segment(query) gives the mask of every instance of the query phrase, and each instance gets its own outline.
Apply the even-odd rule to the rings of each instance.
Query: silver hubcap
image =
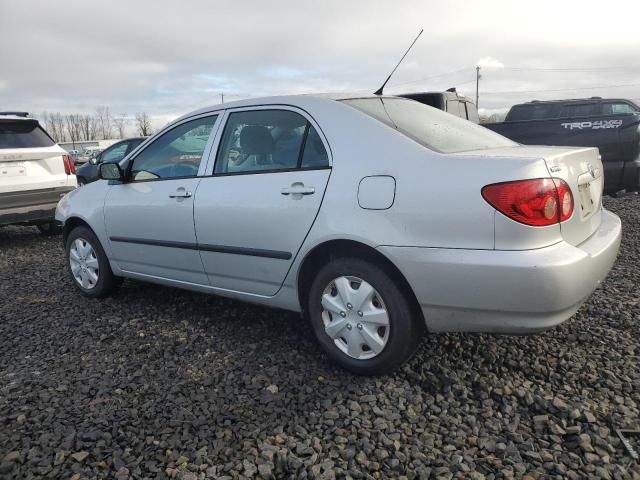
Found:
[[[333,340],[338,348],[350,357],[362,360],[373,358],[383,351],[389,338],[390,325],[388,312],[380,295],[369,283],[357,277],[349,276],[343,276],[333,280],[325,289],[322,296],[322,317],[327,335]]]
[[[94,288],[98,281],[99,277],[99,269],[97,256],[91,244],[86,240],[82,238],[76,238],[73,242],[70,248],[69,255],[69,260],[72,274],[76,282],[84,289],[90,289]]]

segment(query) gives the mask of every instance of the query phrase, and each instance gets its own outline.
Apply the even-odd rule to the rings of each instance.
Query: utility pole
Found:
[[[476,66],[476,74],[477,72],[476,79],[476,109],[478,108],[479,96],[479,81],[481,77],[480,72],[480,66]]]
[[[220,93],[221,99],[221,104],[224,104],[224,93]]]

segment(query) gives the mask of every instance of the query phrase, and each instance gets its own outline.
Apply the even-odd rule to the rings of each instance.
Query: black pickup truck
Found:
[[[578,146],[598,147],[602,158],[605,176],[605,192],[613,193],[623,190],[638,190],[640,186],[640,107],[629,100],[621,99],[605,99],[596,97],[586,99],[547,101],[534,101],[513,106],[508,113],[504,122],[484,124],[484,126],[519,143],[529,145]]]

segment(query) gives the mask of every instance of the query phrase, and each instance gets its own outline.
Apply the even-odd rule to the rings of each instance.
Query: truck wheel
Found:
[[[389,372],[397,368],[415,353],[425,329],[422,319],[415,316],[409,300],[396,283],[384,270],[375,264],[356,258],[339,258],[328,263],[319,270],[310,288],[307,307],[313,330],[319,342],[332,360],[351,372],[366,375],[376,375]]]

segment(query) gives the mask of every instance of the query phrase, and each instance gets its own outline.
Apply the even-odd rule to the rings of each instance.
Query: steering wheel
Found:
[[[171,166],[171,177],[181,177],[196,176],[198,172],[199,167],[191,163],[177,163]]]

